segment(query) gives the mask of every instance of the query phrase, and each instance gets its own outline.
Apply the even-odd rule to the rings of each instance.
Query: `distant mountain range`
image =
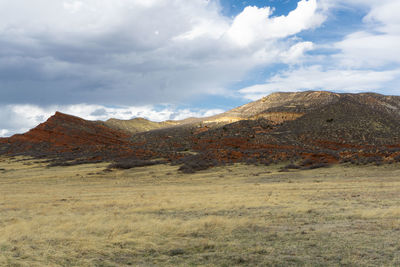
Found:
[[[268,164],[276,162],[293,162],[287,166],[294,168],[313,168],[341,162],[351,162],[357,164],[373,163],[378,164],[400,161],[400,96],[387,96],[373,93],[351,94],[341,94],[323,91],[309,91],[296,93],[275,93],[261,99],[212,117],[202,118],[191,118],[179,121],[154,122],[141,118],[126,120],[90,121],[57,112],[45,122],[24,134],[0,139],[0,155],[25,155],[48,158],[58,164],[64,165],[102,161],[111,161],[124,162],[126,167],[152,163],[156,159],[164,159],[156,162],[168,162],[182,165],[181,171],[191,172],[218,165],[239,162],[245,162],[253,164]]]

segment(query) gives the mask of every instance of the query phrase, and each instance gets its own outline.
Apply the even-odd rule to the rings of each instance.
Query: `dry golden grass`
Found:
[[[234,266],[238,265],[251,266],[400,266],[400,165],[359,167],[337,166],[331,168],[285,173],[278,172],[278,166],[268,167],[239,165],[213,169],[189,175],[177,173],[177,167],[163,165],[121,171],[103,172],[107,164],[46,168],[45,164],[32,160],[0,158],[0,266],[173,266]]]

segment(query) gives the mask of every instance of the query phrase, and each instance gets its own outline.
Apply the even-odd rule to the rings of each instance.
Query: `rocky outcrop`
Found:
[[[26,133],[22,134],[18,134],[2,140],[2,143],[7,144],[7,149],[5,152],[9,154],[26,153],[34,155],[52,155],[66,153],[78,152],[93,153],[100,152],[105,154],[109,151],[127,150],[129,146],[128,138],[131,136],[123,132],[112,129],[106,126],[101,122],[89,121],[73,116],[57,112],[45,122],[32,129]]]

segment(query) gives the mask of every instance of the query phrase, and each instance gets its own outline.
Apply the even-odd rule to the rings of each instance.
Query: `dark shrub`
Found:
[[[173,256],[181,255],[185,254],[185,251],[183,249],[179,249],[180,248],[176,249],[173,249],[168,252],[168,255]]]
[[[51,167],[64,166],[69,166],[78,165],[73,163],[75,162],[63,161],[56,161],[54,162],[53,162],[47,165],[47,167]]]
[[[303,160],[300,164],[300,166],[306,166],[314,164],[313,163],[313,161],[312,160],[308,158],[308,159]]]
[[[163,160],[151,161],[153,160],[148,160],[130,159],[125,159],[111,164],[107,167],[110,169],[129,169],[137,167],[151,166],[154,165],[166,163],[167,162]]]
[[[197,171],[205,170],[214,166],[213,162],[205,160],[199,160],[201,161],[193,162],[194,161],[185,162],[179,169],[179,171],[181,171],[184,173],[194,173]]]
[[[192,155],[179,160],[179,163],[183,165],[178,170],[184,173],[194,173],[194,172],[203,170],[216,166],[221,165],[223,164],[214,159],[209,157],[206,156],[208,155]]]
[[[70,160],[60,159],[56,159],[46,166],[48,167],[52,167],[63,166],[63,167],[79,165],[88,164],[100,163],[104,161],[100,160],[86,159],[79,159],[71,161]]]
[[[317,163],[307,166],[305,166],[300,169],[304,170],[308,170],[320,168],[329,167],[330,165],[326,163]]]
[[[283,168],[290,169],[300,169],[301,167],[295,164],[292,163],[287,165]]]

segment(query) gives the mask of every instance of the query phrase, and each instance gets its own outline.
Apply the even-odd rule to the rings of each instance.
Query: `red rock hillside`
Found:
[[[43,156],[62,153],[81,153],[85,152],[106,154],[110,152],[129,153],[129,149],[130,142],[128,141],[129,135],[121,131],[115,130],[106,126],[101,122],[89,121],[73,116],[57,112],[45,122],[32,129],[24,134],[18,134],[8,138],[0,139],[0,143],[4,144],[3,152],[10,154],[25,153]]]

